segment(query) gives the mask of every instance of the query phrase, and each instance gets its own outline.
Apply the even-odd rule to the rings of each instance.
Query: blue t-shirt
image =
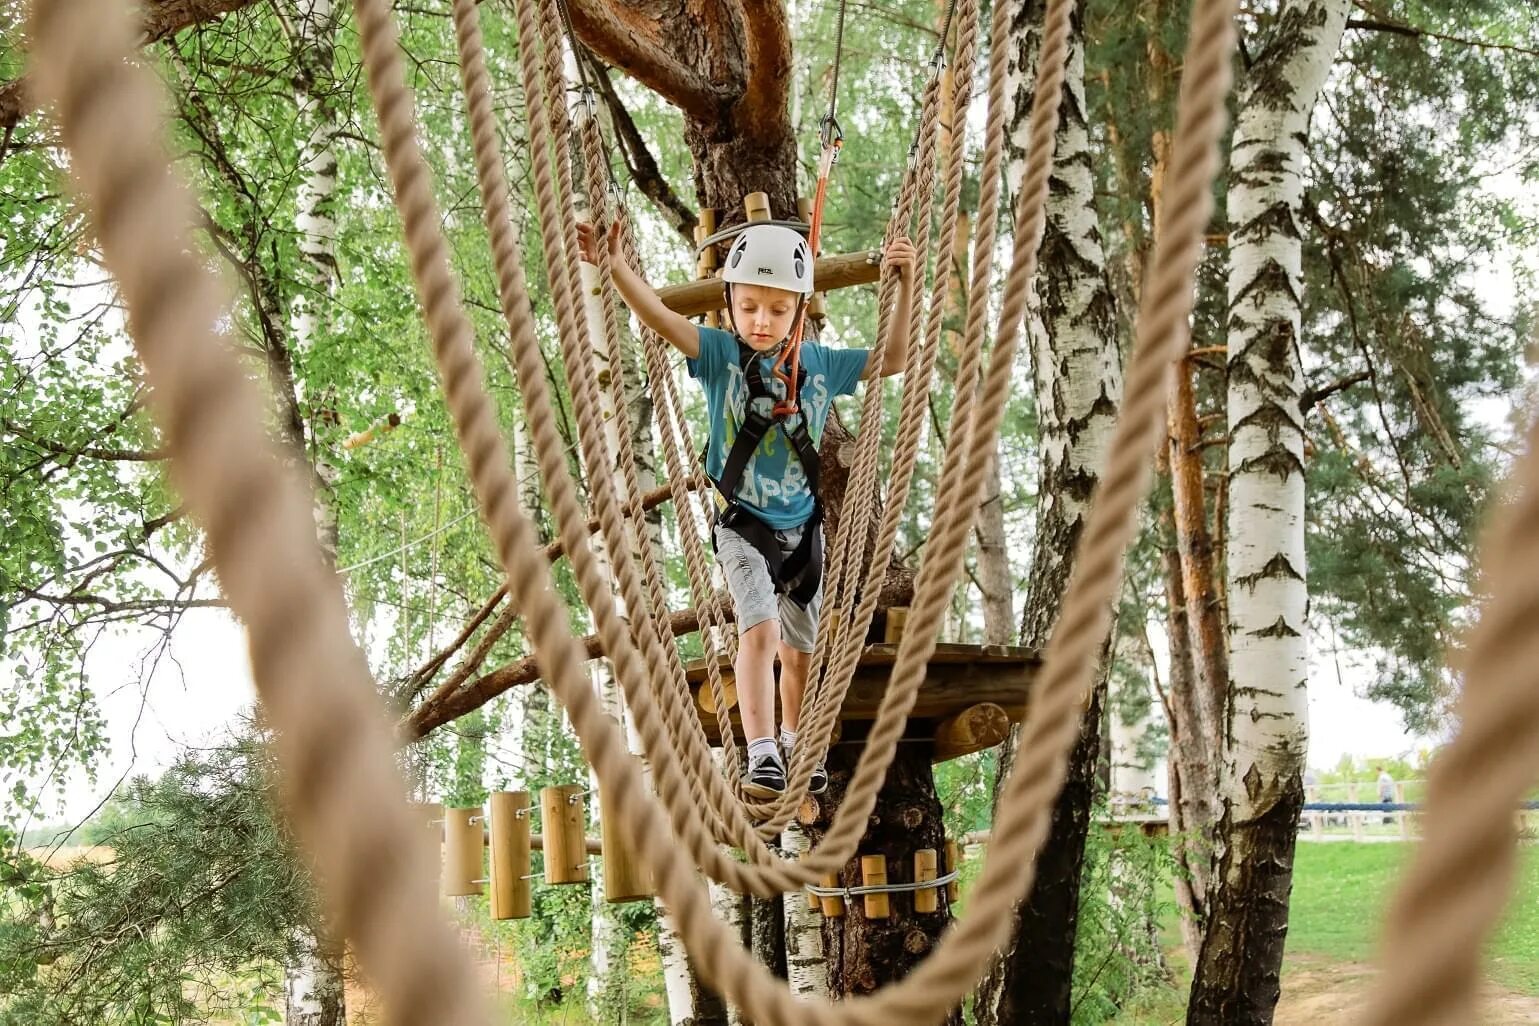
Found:
[[[705,467],[712,478],[719,478],[745,415],[747,389],[735,336],[726,330],[699,327],[699,357],[686,360],[689,373],[699,381],[706,395],[709,432]],[[813,497],[802,465],[781,428],[771,428],[745,466],[737,491],[737,500],[772,528],[783,530],[803,525],[813,514]],[[793,428],[798,417],[806,417],[808,430],[815,444],[820,443],[833,397],[855,392],[867,364],[868,349],[835,349],[813,342],[802,343],[800,360],[806,376],[800,399],[801,412],[788,420]],[[773,374],[774,354],[759,357],[764,382],[777,397],[784,398],[784,386]],[[768,415],[772,399],[757,400]]]

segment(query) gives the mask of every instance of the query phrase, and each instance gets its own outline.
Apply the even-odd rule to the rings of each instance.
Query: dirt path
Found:
[[[1277,1009],[1273,1026],[1319,1026],[1326,1023],[1349,1022],[1365,1006],[1377,969],[1364,963],[1335,963],[1313,956],[1290,957],[1284,977],[1282,998]],[[1539,998],[1516,993],[1488,982],[1484,988],[1479,1022],[1484,1026],[1524,1026],[1539,1022]]]

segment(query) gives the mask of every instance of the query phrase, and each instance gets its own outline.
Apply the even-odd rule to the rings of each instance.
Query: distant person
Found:
[[[1302,780],[1304,789],[1305,803],[1314,803],[1317,799],[1318,779],[1316,773],[1310,768],[1306,768]]]
[[[1395,783],[1393,778],[1382,765],[1378,770],[1377,781],[1380,804],[1393,804],[1395,797]],[[1393,821],[1393,817],[1386,815],[1382,821],[1389,823]]]

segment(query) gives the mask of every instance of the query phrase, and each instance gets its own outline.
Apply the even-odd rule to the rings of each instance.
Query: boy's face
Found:
[[[791,291],[760,285],[735,284],[732,288],[732,318],[737,331],[753,350],[762,352],[774,349],[791,332],[800,297]]]

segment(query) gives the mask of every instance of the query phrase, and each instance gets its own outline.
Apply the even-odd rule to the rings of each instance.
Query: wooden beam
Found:
[[[881,272],[881,257],[878,249],[825,257],[816,262],[814,274],[814,288],[821,292],[876,282]],[[659,296],[667,307],[687,317],[699,315],[723,308],[725,303],[722,281],[715,279],[708,279],[670,286],[659,290]]]
[[[984,702],[972,706],[941,721],[935,729],[935,745],[932,758],[934,762],[942,762],[993,747],[1003,742],[1009,731],[1010,719],[1004,708],[996,704]]]
[[[957,716],[981,704],[991,704],[1001,710],[1009,722],[1018,722],[1024,717],[1029,686],[1038,666],[1037,652],[1024,648],[938,644],[929,662],[923,684],[910,713],[906,737],[933,739],[938,722]],[[888,685],[898,645],[867,645],[846,694],[839,716],[844,736],[855,741],[865,736],[867,722],[874,720]],[[698,693],[705,675],[704,661],[694,661],[686,670],[692,688]],[[712,744],[720,744],[714,715],[701,711],[706,734]],[[738,710],[732,709],[732,719],[739,734]],[[722,665],[723,678],[731,677],[730,665]]]

